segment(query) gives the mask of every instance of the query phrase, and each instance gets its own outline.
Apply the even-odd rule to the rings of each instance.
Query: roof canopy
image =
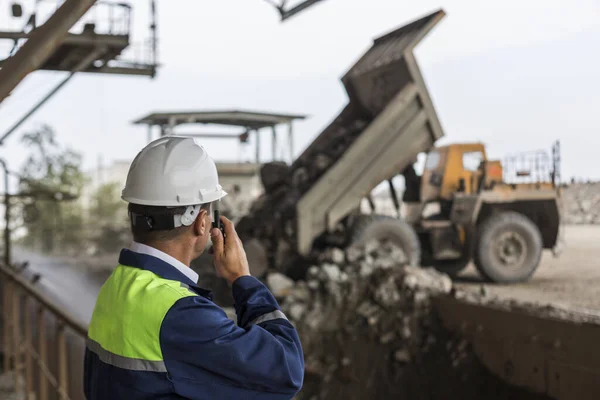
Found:
[[[225,110],[221,111],[203,111],[181,112],[165,112],[153,113],[134,122],[134,124],[138,124],[168,126],[172,127],[183,124],[213,124],[244,127],[254,130],[275,126],[281,124],[286,124],[298,119],[305,119],[306,115],[299,115],[268,113],[250,111],[234,110]]]

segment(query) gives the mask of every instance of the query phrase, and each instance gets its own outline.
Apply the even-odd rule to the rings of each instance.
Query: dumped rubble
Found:
[[[365,245],[366,249],[329,249],[320,256],[319,263],[308,270],[306,280],[297,282],[286,295],[280,298],[283,310],[299,331],[304,348],[306,364],[306,376],[304,388],[298,399],[324,399],[438,399],[455,398],[478,399],[538,399],[545,398],[507,385],[489,373],[479,362],[471,350],[469,342],[445,330],[433,311],[432,301],[435,296],[454,295],[455,290],[449,277],[434,270],[407,266],[401,250],[388,242],[378,246]],[[266,278],[269,283],[277,280]]]
[[[282,274],[278,273],[271,273],[267,278],[267,284],[273,294],[277,297],[281,297],[287,295],[290,291],[294,284],[293,280],[286,276]]]

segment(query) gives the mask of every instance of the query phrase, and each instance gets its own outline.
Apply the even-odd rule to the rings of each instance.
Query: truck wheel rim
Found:
[[[496,257],[502,264],[508,267],[519,267],[524,261],[526,257],[526,251],[527,247],[525,239],[519,234],[515,232],[504,232],[499,238],[495,249]]]

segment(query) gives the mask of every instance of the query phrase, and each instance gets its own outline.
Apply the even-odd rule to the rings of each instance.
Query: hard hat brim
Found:
[[[121,199],[129,203],[150,206],[174,207],[185,206],[191,206],[201,204],[206,204],[220,200],[225,197],[228,193],[221,189],[216,196],[207,196],[203,197],[200,202],[200,198],[187,201],[167,200],[168,199],[159,200],[155,200],[141,199],[125,195],[127,194],[122,194]]]

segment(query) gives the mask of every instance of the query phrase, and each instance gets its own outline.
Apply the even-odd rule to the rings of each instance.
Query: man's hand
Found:
[[[223,225],[226,238],[225,241],[220,230],[216,228],[211,229],[211,238],[213,245],[213,255],[214,263],[217,275],[225,279],[231,284],[240,277],[250,275],[248,261],[242,243],[237,234],[231,221],[225,217],[221,216],[221,222]]]

